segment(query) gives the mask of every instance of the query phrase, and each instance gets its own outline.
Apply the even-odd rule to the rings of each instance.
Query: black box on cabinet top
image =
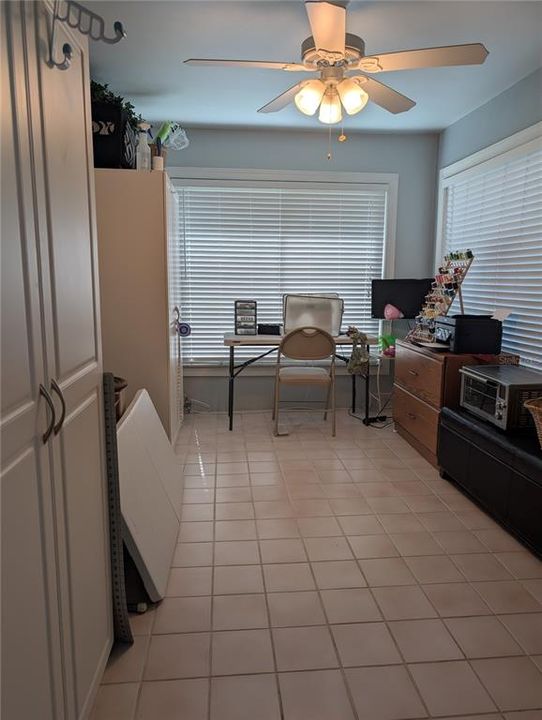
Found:
[[[435,338],[438,342],[449,344],[450,353],[458,353],[500,354],[501,350],[502,332],[502,322],[491,317],[483,315],[459,315],[437,317],[435,327]]]

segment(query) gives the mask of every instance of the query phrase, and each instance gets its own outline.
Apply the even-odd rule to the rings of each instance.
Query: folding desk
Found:
[[[279,335],[236,335],[232,333],[224,333],[224,345],[229,348],[229,373],[228,406],[229,430],[233,430],[234,396],[235,379],[245,368],[276,351],[283,337]],[[235,348],[240,346],[259,348],[270,347],[266,351],[237,365],[235,363]],[[363,374],[365,391],[363,424],[368,425],[379,419],[369,415],[369,406],[370,396],[369,392],[370,372],[370,364],[367,373]],[[342,335],[334,338],[336,346],[352,346],[352,339],[348,336]],[[352,413],[356,411],[356,375],[352,375]],[[367,347],[378,345],[378,339],[373,336],[367,336]],[[349,358],[336,352],[336,357],[347,363]]]

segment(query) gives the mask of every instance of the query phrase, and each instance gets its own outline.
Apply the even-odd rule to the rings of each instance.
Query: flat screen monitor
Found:
[[[402,312],[405,318],[411,319],[416,317],[419,313],[423,304],[425,297],[431,288],[434,278],[426,278],[422,279],[376,279],[372,281],[371,316],[380,319],[384,319],[384,309],[387,304],[394,305]]]

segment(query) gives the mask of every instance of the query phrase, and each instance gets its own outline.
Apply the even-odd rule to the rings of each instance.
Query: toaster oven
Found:
[[[474,365],[460,368],[461,381],[460,404],[463,408],[503,430],[521,430],[533,425],[532,415],[524,406],[524,401],[542,396],[542,373],[529,370],[521,366],[505,365]]]

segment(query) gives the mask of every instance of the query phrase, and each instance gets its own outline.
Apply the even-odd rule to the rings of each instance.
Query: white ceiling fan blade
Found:
[[[306,1],[305,5],[311,29],[311,33],[315,43],[316,49],[338,56],[343,57],[345,52],[346,16],[345,8],[328,2],[324,2]]]
[[[417,104],[412,100],[380,82],[372,78],[363,76],[354,76],[353,79],[357,80],[362,88],[368,95],[370,100],[385,109],[394,114],[398,114],[409,110]]]
[[[359,68],[367,72],[390,71],[436,67],[482,64],[489,53],[483,44],[479,43],[401,51],[365,57],[360,60]]]
[[[259,108],[258,112],[265,113],[276,112],[281,110],[292,101],[294,97],[304,84],[303,82],[299,82],[281,94],[265,105]]]
[[[242,67],[247,67],[292,71],[312,71],[312,69],[308,68],[301,64],[297,63],[266,61],[239,60],[217,59],[209,59],[191,58],[184,61],[184,64],[200,66],[208,66],[215,67],[219,66]]]

